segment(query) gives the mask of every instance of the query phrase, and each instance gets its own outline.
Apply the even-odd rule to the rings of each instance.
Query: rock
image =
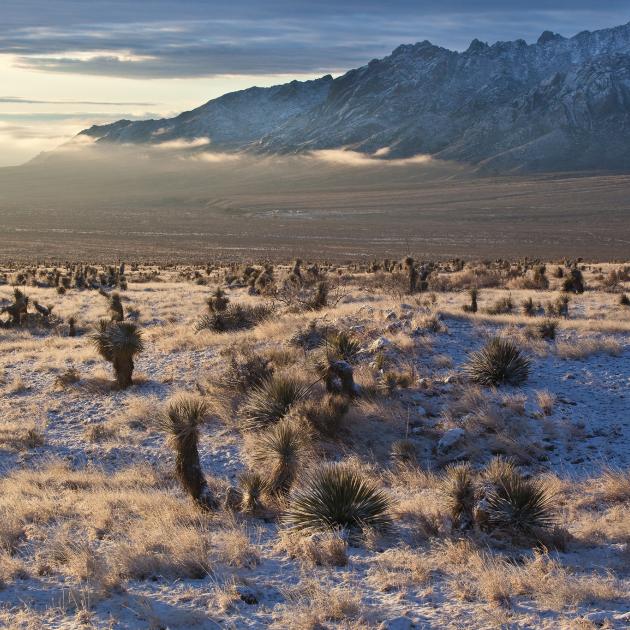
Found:
[[[392,321],[398,319],[398,318],[397,314],[393,311],[390,311],[386,314],[385,319],[388,321]]]
[[[406,303],[403,303],[399,305],[402,310],[412,310],[415,308],[411,305]]]
[[[417,414],[422,417],[427,416],[427,410],[422,406],[421,405],[417,405],[415,409]]]
[[[379,626],[380,630],[411,630],[417,627],[412,620],[405,616],[401,616],[385,621]]]
[[[613,618],[614,614],[612,611],[593,611],[595,612],[588,613],[583,616],[583,619],[595,625],[602,625]]]
[[[369,347],[368,350],[371,352],[377,352],[391,346],[393,343],[386,338],[381,336],[374,341]]]
[[[438,443],[437,448],[439,453],[445,453],[456,445],[464,438],[465,434],[464,429],[459,427],[448,430],[441,438]]]

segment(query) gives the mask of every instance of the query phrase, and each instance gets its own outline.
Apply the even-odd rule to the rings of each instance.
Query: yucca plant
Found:
[[[500,485],[507,479],[511,478],[516,472],[516,466],[513,460],[498,456],[494,456],[488,463],[482,472],[482,479],[494,485]]]
[[[542,482],[534,480],[525,479],[515,471],[510,474],[505,474],[496,487],[486,498],[486,505],[485,509],[489,525],[493,527],[511,530],[526,534],[533,534],[537,531],[551,528],[555,522],[553,514],[553,497]]]
[[[308,476],[304,484],[291,494],[289,505],[282,520],[293,529],[310,531],[343,529],[360,530],[367,528],[382,529],[388,526],[390,522],[389,512],[390,502],[385,492],[353,468],[343,464],[325,464]]]
[[[290,418],[285,418],[256,436],[256,442],[250,454],[253,461],[264,474],[269,492],[276,494],[286,494],[290,489],[300,468],[304,465],[311,452],[312,444],[312,439],[307,425],[301,424]]]
[[[141,332],[135,324],[122,322],[109,322],[105,320],[100,320],[95,330],[90,337],[92,342],[99,353],[104,359],[112,363],[115,376],[119,388],[126,388],[133,384],[132,377],[134,366],[134,356],[140,353],[144,347]]]
[[[442,483],[447,506],[450,514],[454,522],[461,526],[468,525],[472,522],[475,502],[475,476],[469,463],[468,462],[451,465],[446,468]]]
[[[252,471],[247,471],[238,476],[238,482],[241,493],[241,511],[248,513],[255,513],[261,510],[263,506],[263,496],[267,490],[267,484],[264,478],[259,473]]]
[[[556,335],[556,331],[558,326],[558,321],[551,319],[547,319],[538,324],[538,333],[541,339],[546,339],[551,340],[555,339]]]
[[[199,434],[199,427],[204,421],[208,411],[208,405],[201,397],[189,394],[181,394],[169,400],[165,412],[158,418],[159,426],[169,434],[169,441],[176,454],[176,475],[185,490],[199,506],[205,509],[213,509],[217,507],[218,503],[211,493],[201,467],[198,450]]]
[[[522,306],[524,314],[530,317],[535,316],[535,307],[534,302],[531,296],[522,302]]]
[[[361,349],[361,345],[358,340],[344,331],[342,331],[329,335],[326,339],[322,347],[323,350],[334,359],[341,360],[351,363],[355,361]]]
[[[523,355],[516,345],[510,340],[496,337],[492,339],[480,350],[471,354],[468,363],[464,366],[464,371],[472,381],[485,385],[496,386],[504,384],[519,385],[526,381],[529,376],[531,361]]]
[[[214,293],[207,299],[207,303],[210,313],[220,312],[225,311],[229,303],[229,299],[221,288],[218,286]]]
[[[274,375],[264,380],[262,384],[251,391],[242,409],[243,426],[248,429],[260,429],[279,421],[290,411],[293,406],[306,397],[308,391],[306,386],[301,381],[285,375]]]
[[[463,311],[466,312],[476,313],[478,310],[478,289],[474,287],[469,290],[469,295],[471,300],[470,304],[463,305]]]

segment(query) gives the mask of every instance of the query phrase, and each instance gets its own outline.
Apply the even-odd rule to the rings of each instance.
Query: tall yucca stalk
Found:
[[[209,488],[201,467],[198,448],[199,436],[199,427],[203,423],[208,411],[207,403],[200,397],[188,394],[181,394],[170,400],[163,415],[159,419],[159,424],[169,435],[169,441],[176,454],[176,474],[183,487],[200,507],[207,509],[214,509],[218,505]]]
[[[109,322],[102,319],[97,325],[95,330],[91,336],[91,340],[100,355],[106,360],[112,363],[117,384],[121,388],[126,388],[133,384],[132,376],[134,368],[134,356],[140,353],[144,348],[141,332],[134,323],[116,322]]]
[[[465,372],[472,381],[485,385],[495,386],[504,384],[519,385],[526,381],[530,371],[531,361],[523,355],[516,345],[510,340],[497,337],[492,339],[480,350],[471,354],[469,361],[464,368]]]
[[[289,491],[301,466],[303,466],[311,451],[312,443],[311,435],[306,425],[299,423],[292,419],[286,418],[256,436],[256,442],[251,454],[252,459],[264,475],[268,483],[268,488],[272,493],[285,494]]]
[[[291,496],[289,506],[283,517],[284,522],[294,529],[312,531],[345,528],[351,529],[384,528],[391,522],[388,514],[390,502],[385,492],[370,481],[353,468],[343,464],[325,464],[308,477],[303,486],[296,490]]]

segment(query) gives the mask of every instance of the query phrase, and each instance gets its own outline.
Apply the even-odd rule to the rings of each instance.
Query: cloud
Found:
[[[70,105],[93,106],[154,106],[158,103],[140,102],[110,101],[92,101],[70,100],[40,100],[11,96],[0,96],[0,103],[26,105],[38,104],[53,105]]]
[[[356,167],[395,166],[401,166],[413,164],[425,165],[433,161],[430,155],[418,155],[407,158],[399,159],[383,159],[390,151],[389,147],[384,147],[371,154],[367,154],[359,152],[343,149],[320,150],[314,151],[309,154],[314,159],[334,164]]]
[[[210,143],[210,139],[206,137],[198,137],[200,138],[184,139],[180,139],[161,142],[157,144],[149,145],[153,148],[160,150],[168,150],[173,151],[193,149],[209,145]]]
[[[196,153],[185,157],[184,159],[197,162],[220,163],[236,161],[243,159],[241,155],[236,153],[206,152],[202,152],[200,153]]]
[[[392,0],[386,3],[368,0],[347,2],[286,0],[226,2],[183,0],[160,0],[151,3],[150,16],[143,1],[92,0],[88,3],[71,0],[4,0],[0,28],[0,54],[10,55],[18,67],[42,72],[98,75],[146,79],[235,75],[308,74],[344,71],[386,54],[398,45],[428,39],[440,45],[463,50],[474,37],[489,41],[522,37],[532,42],[546,28],[570,35],[586,28],[593,29],[622,23],[628,20],[627,1],[607,0],[605,8],[594,0],[531,0],[525,7],[521,1],[480,0],[473,5],[462,0],[426,1]]]

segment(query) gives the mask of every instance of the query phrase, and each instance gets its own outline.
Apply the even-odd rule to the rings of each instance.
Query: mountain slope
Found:
[[[455,52],[425,42],[400,46],[392,54],[334,79],[330,77],[266,88],[254,88],[225,95],[176,118],[136,122],[126,121],[91,128],[81,133],[103,143],[153,143],[209,137],[213,150],[243,150],[266,153],[298,153],[322,149],[351,149],[388,159],[429,153],[436,158],[472,163],[487,171],[597,169],[630,169],[630,24],[614,28],[579,34],[569,39],[546,31],[534,45],[520,40],[489,45],[475,39],[465,52]]]

